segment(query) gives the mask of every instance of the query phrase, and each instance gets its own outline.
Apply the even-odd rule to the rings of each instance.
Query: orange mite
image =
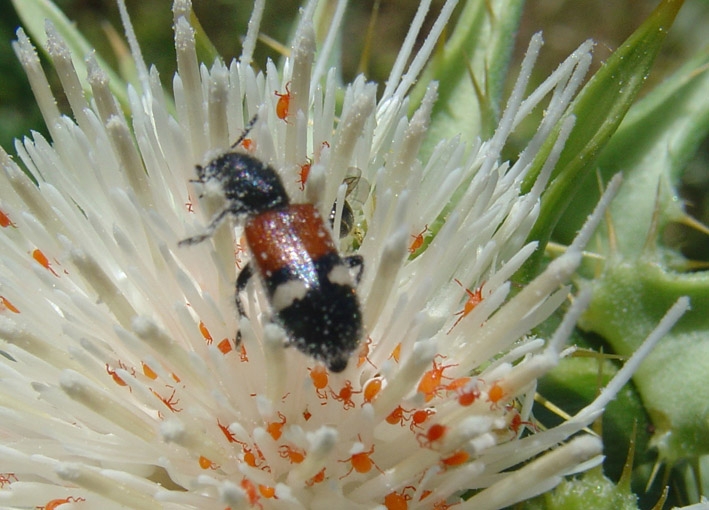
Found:
[[[371,403],[375,399],[382,387],[382,378],[374,378],[366,383],[363,390],[363,397],[364,403]]]
[[[219,468],[219,466],[214,463],[209,459],[203,456],[200,456],[198,461],[200,466],[203,470],[209,469],[211,470],[215,470]]]
[[[59,276],[51,267],[48,259],[44,253],[40,249],[36,249],[32,252],[32,256],[34,260],[54,274],[57,278]]]
[[[50,501],[45,505],[41,507],[35,507],[41,510],[55,510],[59,506],[67,503],[74,502],[81,502],[86,501],[85,498],[79,497],[75,498],[71,496],[67,498],[59,499],[55,499]]]
[[[238,441],[234,435],[229,429],[228,426],[221,424],[221,423],[218,418],[217,423],[220,429],[230,443],[234,442],[238,442]]]
[[[246,138],[242,140],[241,144],[247,152],[251,152],[256,149],[255,148],[255,144],[253,140],[249,138]]]
[[[19,481],[15,473],[0,473],[0,489],[4,488],[5,484],[11,484],[16,481]]]
[[[116,371],[111,369],[108,363],[105,364],[105,365],[107,373],[112,376],[113,380],[117,384],[121,386],[127,386],[127,383],[115,372]]]
[[[414,412],[411,416],[412,423],[410,425],[410,429],[413,433],[415,427],[416,428],[421,429],[421,424],[425,422],[429,416],[435,414],[435,411],[428,409],[418,410]]]
[[[408,503],[412,498],[411,494],[406,494],[406,490],[413,489],[415,492],[415,487],[411,486],[406,486],[399,492],[392,492],[386,495],[384,501],[384,505],[387,510],[408,510]]]
[[[348,472],[339,478],[342,479],[349,475],[353,470],[359,473],[368,473],[374,466],[380,473],[385,474],[370,457],[374,451],[374,445],[372,445],[371,449],[367,451],[363,451],[352,455],[348,458],[343,460],[338,460],[338,462],[351,462],[351,466]]]
[[[458,401],[461,406],[469,406],[480,396],[480,392],[476,386],[470,387],[470,383],[473,379],[469,377],[463,377],[455,380],[446,386],[446,390],[458,392]]]
[[[0,227],[6,228],[6,227],[10,226],[14,228],[16,228],[16,226],[5,213],[1,210],[0,211]]]
[[[325,478],[325,472],[326,468],[323,468],[323,469],[307,481],[306,480],[306,485],[310,487],[317,483],[321,483]]]
[[[310,374],[309,375],[311,379],[316,390],[316,393],[320,399],[327,400],[328,396],[326,391],[324,391],[328,384],[328,375],[326,369],[322,366],[317,366],[309,370]],[[324,406],[325,402],[322,403]]]
[[[496,405],[504,396],[504,392],[502,388],[495,382],[488,391],[488,401],[493,403],[491,407]]]
[[[426,403],[434,398],[434,396],[438,396],[438,391],[445,387],[441,385],[441,381],[443,378],[450,379],[442,374],[446,368],[456,366],[455,364],[447,365],[438,365],[436,362],[436,357],[445,358],[445,356],[438,354],[433,358],[433,368],[425,373],[422,377],[418,387],[417,391],[424,394]]]
[[[394,359],[395,363],[399,363],[401,347],[401,342],[399,342],[392,352],[388,359]]]
[[[172,393],[171,393],[170,397],[166,398],[161,397],[158,393],[153,390],[151,390],[153,394],[157,397],[167,406],[170,411],[174,413],[181,412],[182,409],[176,407],[179,402],[179,399],[174,399],[176,390],[173,389]]]
[[[0,311],[6,309],[14,313],[20,313],[20,311],[8,300],[4,297],[0,295]]]
[[[468,453],[464,451],[458,451],[447,457],[441,460],[442,464],[447,467],[452,467],[460,465],[466,462],[470,457]]]
[[[434,424],[424,433],[420,433],[416,435],[419,444],[423,447],[431,448],[432,444],[444,436],[448,429],[447,427],[439,424]]]
[[[428,225],[426,224],[423,230],[419,233],[415,235],[411,235],[410,237],[414,238],[414,239],[408,249],[409,253],[413,254],[420,249],[424,242],[424,238],[423,236],[428,230]]]
[[[366,342],[362,346],[359,353],[357,367],[360,367],[366,361],[375,368],[377,367],[369,360],[368,356],[372,342],[373,342],[372,338],[368,336]]]
[[[468,298],[464,306],[463,310],[455,313],[454,316],[459,316],[447,333],[449,335],[453,328],[476,307],[479,303],[483,301],[482,292],[483,283],[474,292],[466,288],[458,279],[454,279],[454,281],[464,288],[468,296]]]
[[[207,344],[211,345],[213,341],[213,339],[209,331],[205,325],[201,320],[199,324],[199,329]]]
[[[343,406],[345,410],[350,409],[356,407],[352,399],[352,395],[357,394],[363,391],[353,391],[351,381],[347,380],[345,382],[345,386],[342,387],[338,393],[336,393],[330,388],[331,394],[335,400],[343,402]]]
[[[282,94],[277,91],[274,91],[274,94],[279,97],[276,107],[276,111],[277,117],[287,122],[288,122],[287,118],[289,114],[289,109],[291,97],[291,92],[289,88],[291,82],[287,82],[285,86],[286,93]]]
[[[406,419],[410,419],[403,413],[408,413],[412,411],[406,410],[401,406],[399,405],[387,416],[386,421],[390,424],[394,425],[399,424],[404,427]]]
[[[304,192],[306,182],[310,172],[312,164],[312,160],[309,158],[307,158],[306,163],[300,166],[299,179],[295,182],[300,185],[300,190]]]
[[[241,488],[245,491],[250,504],[259,506],[259,508],[263,508],[259,501],[260,497],[255,484],[246,478],[244,478],[240,483]]]
[[[305,451],[292,448],[288,445],[281,445],[279,449],[279,455],[283,458],[287,458],[291,464],[297,464],[302,463],[305,458]]]
[[[268,424],[267,428],[267,432],[271,435],[274,440],[278,440],[282,434],[282,429],[286,422],[286,418],[281,412],[277,412],[278,416],[281,421],[277,422],[272,422]]]

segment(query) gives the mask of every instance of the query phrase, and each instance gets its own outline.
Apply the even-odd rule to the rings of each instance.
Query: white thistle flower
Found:
[[[420,24],[414,24],[380,99],[373,84],[360,77],[346,87],[341,111],[336,111],[336,71],[325,69],[332,38],[316,53],[312,19],[316,2],[308,2],[282,70],[269,62],[263,74],[249,66],[264,2],[257,0],[241,58],[227,66],[217,60],[210,70],[197,64],[189,0],[174,1],[178,73],[173,80],[176,114],[171,115],[156,72],[145,65],[121,1],[126,31],[140,76],[141,92],[129,87],[130,116],[125,118],[109,90],[106,76],[90,55],[87,62],[93,99],[86,101],[64,42],[48,24],[48,48],[75,118],[60,115],[31,43],[20,29],[14,48],[28,75],[53,141],[35,135],[15,144],[19,158],[39,184],[35,184],[2,150],[0,289],[0,504],[5,508],[66,507],[153,509],[305,509],[500,508],[551,489],[563,476],[601,463],[601,440],[586,434],[556,448],[597,418],[651,348],[689,305],[679,302],[595,402],[559,426],[526,435],[537,379],[556,365],[570,333],[589,296],[582,291],[549,341],[527,335],[569,297],[567,282],[619,181],[615,179],[572,246],[529,285],[511,297],[509,279],[536,248],[524,242],[538,214],[539,197],[574,122],[568,117],[533,191],[520,196],[520,183],[540,147],[563,115],[590,64],[591,43],[584,43],[527,100],[522,100],[542,39],[534,36],[503,117],[492,139],[469,148],[457,139],[441,141],[425,163],[416,159],[437,93],[433,82],[419,108],[409,120],[407,92],[418,77],[456,2],[448,1],[419,52],[405,71]],[[354,167],[364,190],[351,204],[359,229],[341,241],[343,253],[356,247],[366,264],[358,292],[366,335],[361,351],[339,375],[294,349],[284,349],[285,333],[268,321],[272,311],[259,284],[251,284],[243,297],[249,319],[239,321],[234,304],[234,283],[239,266],[247,260],[238,222],[218,228],[210,241],[178,248],[179,240],[203,231],[211,216],[224,207],[218,183],[194,184],[195,167],[224,152],[257,113],[259,118],[237,151],[248,151],[277,169],[294,202],[313,202],[326,217],[336,202],[334,231],[338,233],[348,189],[343,183]],[[500,152],[511,132],[548,93],[552,98],[537,133],[515,163],[501,162]],[[463,192],[433,236],[428,234],[457,189]],[[468,488],[477,492],[465,502],[459,496]],[[237,328],[243,333],[242,345],[234,344]]]

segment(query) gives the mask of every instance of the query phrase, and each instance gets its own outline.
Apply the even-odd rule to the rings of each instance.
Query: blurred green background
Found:
[[[542,29],[546,43],[535,71],[539,82],[585,39],[592,38],[596,43],[594,69],[611,54],[654,8],[656,0],[577,1],[569,0],[539,0],[527,2],[517,42],[515,60],[520,59],[532,34]],[[343,48],[343,76],[347,81],[363,69],[370,78],[383,84],[418,5],[416,0],[380,0],[373,48],[366,62],[362,62],[366,31],[375,0],[357,0],[350,2],[342,32]],[[11,155],[16,153],[13,139],[27,135],[31,130],[46,131],[23,72],[15,57],[10,44],[20,23],[9,0],[0,1],[0,143]],[[156,65],[168,91],[175,68],[172,28],[171,0],[125,0],[146,60]],[[682,9],[646,85],[646,91],[676,68],[694,52],[709,43],[709,1],[689,0]],[[194,0],[194,9],[206,32],[226,60],[239,55],[252,3],[244,0]],[[115,0],[55,0],[57,4],[79,28],[102,56],[114,66],[116,62],[110,40],[114,36],[122,37],[122,28]],[[681,191],[690,213],[705,224],[709,224],[709,203],[705,197],[709,188],[709,143],[705,143],[697,156],[687,169]],[[280,42],[287,42],[292,21],[301,3],[295,0],[269,0],[267,4],[261,28],[263,33]],[[709,243],[706,236],[681,226],[669,232],[674,246],[680,245],[689,258],[705,261],[709,260]],[[276,61],[281,55],[264,44],[258,44],[254,61],[261,66],[268,56]],[[444,0],[434,0],[426,23],[432,23]],[[519,131],[516,138],[521,143],[531,134]],[[68,111],[61,95],[56,93],[63,111]],[[58,82],[51,70],[48,74],[53,86]],[[515,154],[515,138],[512,138],[510,156]],[[513,62],[510,78],[515,78],[517,68]]]

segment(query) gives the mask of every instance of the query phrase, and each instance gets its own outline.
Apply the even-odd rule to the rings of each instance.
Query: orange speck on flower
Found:
[[[0,227],[5,228],[10,226],[16,228],[16,226],[10,219],[4,211],[0,210]]]
[[[371,403],[376,397],[382,387],[382,378],[374,378],[367,382],[364,387],[363,391],[363,395],[364,403]]]
[[[224,338],[222,341],[221,340],[217,346],[217,347],[220,352],[225,355],[231,352],[232,348],[231,344],[228,338]]]
[[[6,309],[14,313],[18,313],[19,314],[20,312],[11,302],[4,297],[0,295],[0,311],[1,311]]]
[[[466,290],[465,291],[469,297],[465,302],[463,310],[455,313],[454,316],[460,316],[446,334],[450,334],[453,328],[478,305],[483,300],[482,293],[483,282],[474,292],[468,289],[457,279],[454,281]]]
[[[274,440],[278,440],[282,434],[282,429],[286,422],[286,417],[280,412],[278,412],[278,416],[281,421],[269,423],[267,427],[267,432],[271,435]]]
[[[434,398],[434,396],[438,396],[438,390],[445,388],[440,384],[443,378],[450,379],[442,374],[446,368],[456,366],[455,364],[447,365],[439,365],[435,362],[437,357],[444,358],[446,357],[440,354],[435,356],[432,362],[433,368],[425,373],[422,377],[419,383],[417,391],[424,394],[426,403]]]
[[[36,249],[32,252],[32,256],[34,260],[54,274],[57,278],[59,276],[51,267],[48,259],[44,253],[40,249]]]
[[[141,363],[143,372],[145,376],[153,380],[157,379],[157,374],[146,364],[142,362]]]
[[[279,455],[283,458],[287,458],[291,464],[298,464],[302,462],[305,458],[305,451],[293,448],[288,445],[281,445],[279,448]]]
[[[458,401],[461,406],[469,406],[480,396],[480,392],[476,386],[470,387],[470,383],[473,379],[469,377],[463,377],[455,380],[446,386],[446,390],[458,392]]]
[[[279,97],[276,107],[276,111],[277,117],[287,122],[287,118],[289,115],[289,109],[291,97],[291,93],[289,87],[291,82],[287,82],[285,86],[286,93],[284,94],[274,91],[274,94]]]
[[[205,339],[207,344],[211,345],[213,341],[213,339],[210,333],[205,324],[201,321],[200,321],[199,325],[199,329],[202,335]]]
[[[428,231],[428,225],[426,224],[423,230],[419,233],[415,235],[411,235],[410,237],[414,238],[414,239],[408,249],[409,253],[413,254],[419,249],[420,249],[424,242],[424,238],[423,236],[426,231]]]

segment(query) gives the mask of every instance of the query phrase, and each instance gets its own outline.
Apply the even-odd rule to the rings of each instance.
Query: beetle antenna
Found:
[[[231,149],[235,148],[246,138],[258,119],[258,114],[255,114],[248,123],[245,127],[243,132],[234,144],[232,144]]]

